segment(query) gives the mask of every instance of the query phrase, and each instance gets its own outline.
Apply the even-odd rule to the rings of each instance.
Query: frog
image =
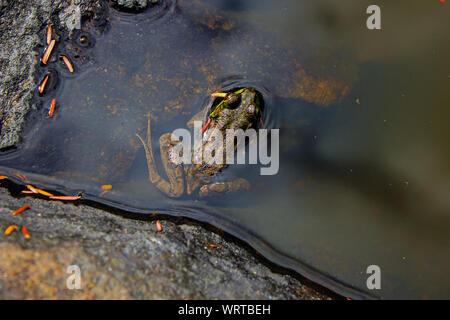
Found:
[[[168,180],[161,176],[156,167],[152,149],[151,128],[151,115],[148,114],[146,141],[141,135],[135,134],[144,147],[147,163],[148,173],[150,182],[165,195],[172,198],[178,198],[184,195],[192,196],[197,193],[200,198],[204,198],[221,195],[249,191],[250,187],[249,180],[239,177],[226,181],[213,181],[215,176],[223,170],[227,165],[224,160],[218,163],[195,162],[194,158],[200,154],[213,143],[215,135],[213,131],[218,130],[223,138],[223,154],[226,155],[226,129],[240,129],[246,131],[251,128],[258,129],[263,123],[262,119],[264,104],[261,93],[251,86],[243,88],[236,88],[227,92],[215,92],[211,94],[213,101],[190,119],[187,123],[187,127],[192,128],[195,121],[202,121],[202,128],[200,132],[202,139],[197,149],[191,148],[190,152],[191,164],[178,163],[173,158],[175,148],[181,141],[172,141],[172,133],[166,133],[159,138],[161,158]],[[237,148],[235,143],[234,152]]]

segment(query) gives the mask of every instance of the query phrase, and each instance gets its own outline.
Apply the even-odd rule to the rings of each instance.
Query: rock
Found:
[[[61,12],[59,16],[60,21],[65,21],[67,29],[71,31],[75,30],[76,29],[81,29],[81,11],[79,6],[72,4]]]
[[[83,204],[64,203],[30,197],[12,197],[5,188],[0,188],[0,299],[296,299],[329,299],[330,294],[298,276],[289,275],[286,271],[272,265],[241,243],[215,230],[189,220],[153,217],[142,220],[120,211],[110,212]],[[79,266],[81,273],[81,290],[67,290],[66,283],[69,276],[67,268],[73,265]],[[31,238],[26,240],[18,229],[7,237],[2,232],[11,224],[28,227]],[[30,203],[30,209],[16,216],[11,216],[11,211]],[[163,229],[160,233],[156,231],[155,220],[160,219]]]
[[[39,35],[49,23],[56,23],[58,12],[61,24],[58,26],[62,29],[78,27],[79,15],[85,15],[92,14],[92,10],[102,5],[100,0],[88,0],[77,6],[71,4],[71,11],[66,1],[60,0],[50,1],[35,0],[25,1],[10,1],[0,1],[1,18],[0,29],[0,42],[1,46],[0,55],[0,95],[2,99],[0,106],[1,119],[0,148],[10,147],[18,142],[20,132],[24,124],[24,117],[31,107],[30,102],[33,96],[33,85],[36,81],[33,75],[39,59],[38,54],[34,49],[39,45],[44,45]]]
[[[120,10],[139,12],[143,11],[149,6],[147,5],[152,5],[156,4],[160,1],[158,0],[111,0],[112,5],[116,8]]]

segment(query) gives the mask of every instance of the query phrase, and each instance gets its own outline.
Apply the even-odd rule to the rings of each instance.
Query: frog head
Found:
[[[261,94],[253,88],[249,87],[250,88],[242,88],[227,92],[214,93],[213,96],[217,97],[215,103],[211,109],[209,116],[212,121],[211,126],[222,131],[229,129],[241,129],[245,131],[250,128],[258,128],[262,122],[262,116],[264,104]]]

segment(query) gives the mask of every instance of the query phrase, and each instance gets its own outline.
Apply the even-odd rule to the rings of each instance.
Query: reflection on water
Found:
[[[55,92],[59,105],[52,119],[45,119],[47,96],[40,100],[41,107],[32,117],[17,151],[2,155],[2,172],[10,176],[20,170],[34,184],[72,194],[81,191],[84,197],[140,213],[160,212],[188,216],[217,225],[247,241],[275,262],[294,269],[339,292],[354,297],[411,298],[450,298],[450,283],[446,274],[449,264],[450,198],[449,193],[450,171],[449,128],[445,122],[449,117],[450,50],[448,8],[438,1],[415,3],[382,1],[382,31],[368,31],[365,25],[367,1],[350,2],[285,0],[279,1],[185,1],[165,2],[164,13],[152,14],[151,10],[136,16],[111,10],[109,30],[95,39],[94,48],[82,48],[90,63],[79,65],[75,76],[69,76],[57,65],[61,79]],[[200,201],[197,197],[166,198],[148,180],[145,156],[135,133],[145,134],[147,114],[151,112],[153,143],[157,146],[160,135],[186,126],[186,122],[205,105],[208,94],[227,85],[254,86],[263,93],[268,112],[265,116],[266,127],[280,129],[280,170],[277,176],[260,176],[257,166],[231,166],[216,178],[245,177],[252,185],[250,193]],[[368,265],[379,265],[382,272],[382,290],[370,291],[366,286]],[[154,147],[158,169],[164,173],[158,148]],[[112,184],[114,189],[106,193],[99,187],[103,184]],[[71,45],[64,48],[76,60]]]

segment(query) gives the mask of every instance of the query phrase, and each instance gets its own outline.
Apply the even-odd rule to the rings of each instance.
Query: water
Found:
[[[21,142],[16,150],[4,152],[0,161],[1,171],[20,184],[24,182],[15,175],[20,172],[34,185],[72,195],[80,193],[86,198],[141,214],[157,212],[190,217],[216,225],[246,241],[275,263],[291,268],[340,293],[350,297],[403,298],[450,298],[450,284],[446,274],[450,263],[449,214],[450,151],[448,145],[450,130],[446,122],[449,116],[450,54],[448,5],[439,1],[378,3],[382,10],[382,30],[370,31],[365,26],[367,1],[350,2],[324,1],[181,1],[165,1],[158,7],[138,15],[109,11],[109,26],[103,33],[88,25],[84,34],[93,42],[91,48],[67,40],[56,49],[74,60],[76,72],[70,76],[59,62],[49,65],[60,76],[55,88],[37,100],[37,110],[31,114]],[[219,178],[244,177],[251,182],[251,193],[205,200],[192,195],[170,200],[149,183],[144,152],[135,134],[145,135],[147,114],[151,114],[155,157],[160,173],[164,172],[158,150],[159,135],[186,126],[187,121],[207,103],[208,94],[223,87],[254,86],[263,93],[266,105],[264,121],[267,128],[280,128],[280,172],[274,176],[259,176],[259,166],[229,166]],[[369,290],[366,285],[368,265],[381,266],[381,290]],[[47,105],[55,95],[58,102],[54,117],[46,120]],[[106,193],[100,187],[110,183],[114,188]]]

